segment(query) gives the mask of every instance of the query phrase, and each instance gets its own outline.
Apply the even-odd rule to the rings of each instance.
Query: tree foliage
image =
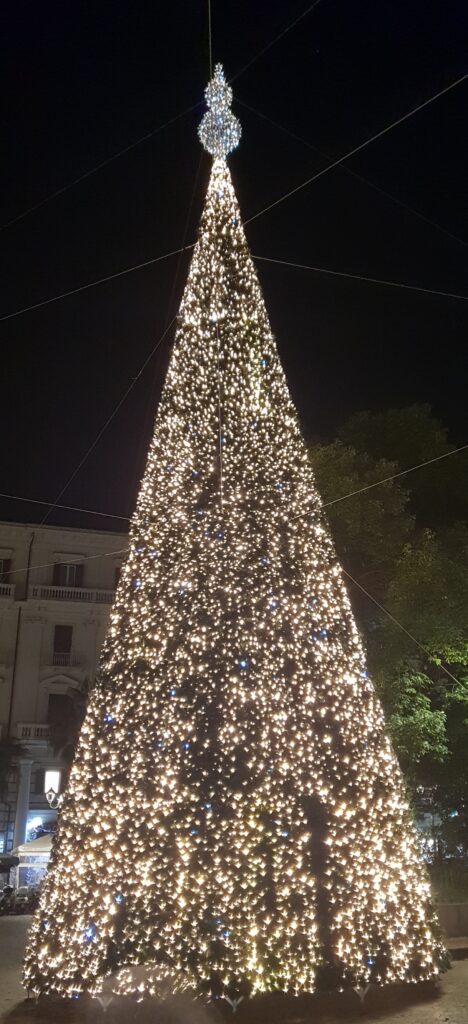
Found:
[[[326,506],[338,552],[345,570],[387,610],[389,616],[357,587],[349,586],[369,652],[369,662],[385,708],[388,724],[404,771],[418,798],[423,797],[437,823],[436,850],[453,854],[468,851],[468,480],[465,453],[458,453],[367,490],[368,485],[454,450],[448,441],[446,428],[432,416],[429,406],[415,405],[380,413],[360,412],[345,423],[331,443],[311,446],[311,457],[320,491]]]
[[[357,573],[375,581],[379,590],[414,529],[414,521],[408,510],[409,495],[402,485],[393,480],[368,490],[361,490],[398,472],[398,465],[384,458],[376,458],[336,439],[332,444],[312,446],[311,455],[319,489],[325,504],[337,547],[343,563],[353,576]]]
[[[446,524],[448,520],[466,519],[468,503],[468,450],[441,460],[456,448],[448,442],[448,431],[432,413],[429,404],[416,404],[402,409],[393,409],[379,413],[364,411],[352,416],[339,431],[340,440],[375,459],[383,458],[396,463],[401,471],[435,458],[439,461],[404,476],[404,485],[410,496],[410,508],[415,513],[420,526],[438,526]]]

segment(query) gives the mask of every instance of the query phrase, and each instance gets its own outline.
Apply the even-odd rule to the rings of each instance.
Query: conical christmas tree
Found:
[[[57,840],[26,956],[25,984],[36,992],[100,991],[105,977],[112,974],[116,990],[160,993],[189,986],[196,991],[312,991],[316,988],[432,978],[438,973],[443,954],[401,776],[365,664],[364,654],[279,359],[244,233],[226,159],[241,133],[229,109],[230,93],[219,66],[207,93],[210,107],[199,133],[214,159],[200,230],[181,307],[176,339],[130,536],[130,552],[120,581],[96,687],[92,694],[61,814]]]

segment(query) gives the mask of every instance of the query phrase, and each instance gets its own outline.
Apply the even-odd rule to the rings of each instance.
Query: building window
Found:
[[[53,568],[53,585],[67,587],[82,587],[83,583],[83,563],[74,563],[56,562]]]
[[[11,558],[0,558],[0,583],[6,584],[9,583],[9,576],[11,569]]]
[[[61,778],[61,774],[60,770],[46,770],[44,777],[44,791],[46,794],[52,789],[57,795],[60,791]]]
[[[53,654],[53,665],[69,665],[71,662],[72,638],[73,634],[73,627],[69,625],[56,625],[54,629]]]

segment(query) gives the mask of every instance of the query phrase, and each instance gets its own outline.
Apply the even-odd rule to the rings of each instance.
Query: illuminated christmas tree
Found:
[[[214,159],[201,226],[180,311],[176,338],[130,536],[130,552],[120,580],[96,685],[91,698],[61,814],[57,840],[26,956],[25,982],[32,991],[64,994],[99,990],[108,975],[119,992],[191,989],[197,992],[313,991],[317,988],[433,978],[441,968],[443,953],[402,779],[366,667],[363,650],[278,355],[245,237],[226,157],[241,135],[230,109],[231,94],[219,65],[207,92],[209,108],[199,133]]]

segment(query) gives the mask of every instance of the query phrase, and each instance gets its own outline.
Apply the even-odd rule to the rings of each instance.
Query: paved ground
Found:
[[[24,992],[20,983],[20,970],[27,929],[30,921],[29,917],[13,916],[0,919],[0,1021],[16,1024],[41,1024],[48,1020],[58,1024],[71,1020],[68,1008],[61,1013],[60,1005],[45,1006],[42,1012],[34,1007],[34,1001],[24,1003]],[[468,1024],[468,959],[454,963],[452,968],[443,978],[438,996],[412,1006],[394,1008],[388,1012],[381,1010],[377,1013],[360,1012],[355,1017],[373,1024],[377,1022],[384,1024]],[[193,1003],[186,1013],[177,1014],[179,1024],[196,1024],[205,1019],[205,1012],[194,1012]],[[294,1024],[312,1024],[312,1018],[299,1020],[299,1013],[295,1018]],[[95,1015],[102,1023],[107,1018],[98,1010]],[[156,1024],[159,1015],[153,1011],[151,1018]],[[338,1018],[328,1018],[330,1024]],[[293,1019],[289,1016],[289,1024],[293,1024]],[[340,1016],[341,1023],[347,1016]],[[88,1013],[88,1021],[92,1020]]]
[[[0,917],[0,1019],[19,1002],[24,999],[24,990],[20,982],[21,963],[25,944],[27,929],[31,920],[30,915]]]

